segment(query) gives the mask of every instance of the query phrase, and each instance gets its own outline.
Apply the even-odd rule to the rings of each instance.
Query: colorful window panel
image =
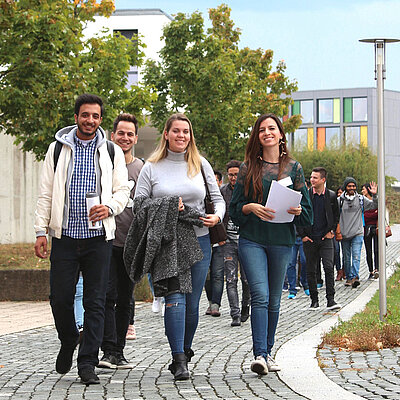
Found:
[[[343,98],[343,102],[344,122],[363,122],[367,121],[368,116],[367,109],[367,97],[361,98]]]
[[[292,108],[292,115],[296,115],[300,114],[302,117],[302,124],[307,124],[312,123],[314,122],[313,101],[311,100],[296,100],[293,105]]]
[[[334,99],[322,99],[318,100],[318,123],[340,123],[340,101],[339,97]]]

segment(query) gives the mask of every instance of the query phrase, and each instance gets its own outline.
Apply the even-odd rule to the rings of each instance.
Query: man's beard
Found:
[[[78,124],[78,129],[81,134],[85,136],[89,136],[87,137],[93,136],[96,131],[97,130],[93,127],[91,132],[90,133],[84,130],[83,125],[78,123],[77,126]]]

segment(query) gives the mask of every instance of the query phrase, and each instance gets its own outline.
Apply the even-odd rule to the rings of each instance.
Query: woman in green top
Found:
[[[231,218],[240,228],[240,234],[238,250],[241,264],[244,268],[251,292],[251,319],[254,360],[251,365],[251,370],[261,375],[280,370],[271,355],[279,314],[283,283],[292,248],[295,242],[295,232],[294,225],[307,226],[312,224],[312,209],[301,165],[289,156],[286,146],[286,139],[282,124],[275,114],[264,114],[257,119],[246,147],[245,161],[241,166],[229,210]],[[271,223],[275,211],[265,206],[272,181],[282,179],[290,176],[292,183],[289,188],[302,192],[302,199],[298,207],[291,208],[287,212],[294,215],[294,221],[290,223]]]

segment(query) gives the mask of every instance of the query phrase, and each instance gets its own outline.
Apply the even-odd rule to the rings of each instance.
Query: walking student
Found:
[[[314,220],[312,225],[308,227],[302,227],[298,229],[300,236],[301,234],[307,265],[307,278],[309,286],[311,302],[310,310],[315,310],[319,309],[319,305],[317,285],[317,272],[321,259],[325,274],[327,310],[337,310],[341,308],[341,305],[336,303],[334,299],[335,292],[334,261],[335,252],[333,238],[339,218],[339,212],[336,194],[325,187],[327,172],[325,168],[321,167],[317,167],[312,170],[310,179],[311,185],[309,193],[313,209]]]
[[[347,177],[343,183],[344,193],[338,198],[340,215],[340,226],[343,239],[342,240],[343,261],[346,279],[345,286],[356,288],[360,285],[360,279],[359,274],[360,262],[364,233],[364,211],[378,208],[377,187],[376,183],[370,181],[370,191],[373,199],[371,199],[357,193],[357,181],[352,177]]]
[[[35,254],[42,259],[47,257],[47,232],[51,238],[50,271],[50,302],[61,347],[56,360],[56,371],[61,374],[65,374],[71,369],[73,354],[79,340],[79,332],[76,326],[74,314],[74,299],[79,267],[83,276],[83,304],[85,308],[82,340],[79,347],[78,360],[78,374],[83,384],[100,384],[99,379],[94,370],[98,363],[98,351],[103,339],[104,323],[104,309],[112,246],[112,240],[115,235],[115,216],[122,212],[128,201],[130,190],[124,156],[122,150],[107,140],[104,130],[100,127],[103,113],[103,103],[100,97],[90,94],[82,94],[75,102],[75,125],[66,127],[56,133],[56,141],[49,145],[40,178],[40,187],[35,216],[35,229],[36,233]],[[94,195],[101,199],[101,203],[86,209],[86,194]]]
[[[109,278],[106,297],[105,310],[104,336],[101,348],[104,353],[97,366],[104,368],[110,368],[129,369],[134,367],[125,357],[123,351],[125,347],[127,331],[134,302],[133,295],[133,283],[128,276],[123,259],[123,251],[126,237],[133,218],[132,211],[132,204],[128,204],[126,208],[115,218],[116,222],[115,238],[113,243]],[[143,161],[133,156],[132,150],[138,139],[138,122],[134,115],[126,113],[120,113],[114,121],[111,140],[123,150],[129,180],[133,187],[130,194],[132,200],[134,196],[136,183],[139,173],[143,166]]]
[[[275,362],[271,355],[279,316],[281,296],[285,274],[292,252],[292,247],[295,242],[295,232],[294,225],[305,226],[312,224],[312,209],[301,165],[289,156],[286,144],[286,139],[282,124],[275,114],[264,114],[257,119],[246,147],[245,160],[240,169],[230,205],[229,212],[233,222],[239,226],[239,240],[238,249],[240,262],[244,269],[250,289],[251,299],[251,320],[254,360],[251,365],[251,371],[263,376],[270,371],[279,371],[280,367]],[[273,224],[275,210],[265,207],[272,181],[287,178],[292,182],[288,187],[300,192],[302,196],[301,203],[296,207],[291,208],[286,211],[294,216],[294,222]]]
[[[211,250],[209,228],[221,222],[225,212],[225,204],[218,187],[212,167],[198,152],[190,120],[183,114],[174,114],[167,120],[160,143],[143,167],[138,180],[135,196],[134,211],[138,211],[129,230],[143,227],[151,238],[143,249],[146,255],[143,268],[151,268],[155,297],[165,297],[165,312],[164,316],[165,330],[171,350],[173,360],[169,368],[175,380],[185,380],[189,378],[188,363],[195,354],[191,348],[198,323],[200,297],[204,286],[211,258]],[[140,244],[136,243],[134,236],[130,242],[130,231],[127,238],[124,257],[127,267],[133,266],[130,276],[150,272],[141,269]],[[215,207],[215,214],[205,214],[205,184],[207,184]],[[181,236],[179,232],[181,228],[185,230],[185,235]],[[207,182],[203,179],[202,168]],[[141,244],[147,238],[142,237]],[[198,261],[191,264],[192,259]],[[151,254],[154,259],[149,260]],[[179,225],[181,220],[184,226]]]

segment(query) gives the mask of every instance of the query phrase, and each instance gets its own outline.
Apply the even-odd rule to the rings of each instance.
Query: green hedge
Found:
[[[323,167],[328,171],[327,183],[327,187],[335,191],[338,187],[342,185],[346,176],[352,176],[357,180],[359,193],[364,182],[377,181],[377,156],[367,147],[361,146],[359,147],[349,146],[338,149],[334,149],[326,148],[321,151],[310,151],[292,152],[292,156],[302,164],[306,179],[309,179],[312,169],[316,167]],[[392,181],[392,178],[388,177],[387,181]]]

